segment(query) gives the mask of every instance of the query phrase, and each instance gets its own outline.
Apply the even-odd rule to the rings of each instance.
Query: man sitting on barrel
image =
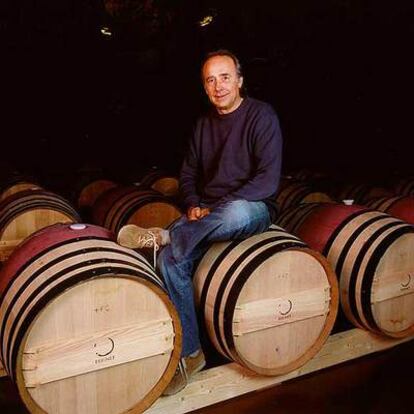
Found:
[[[185,387],[189,376],[201,370],[206,363],[200,344],[197,320],[194,303],[192,279],[195,261],[199,260],[213,242],[246,238],[266,230],[277,215],[275,196],[280,177],[282,140],[278,118],[269,104],[242,95],[243,78],[239,61],[234,54],[226,50],[218,50],[207,55],[202,65],[202,80],[205,91],[213,107],[208,113],[198,119],[180,175],[180,186],[186,213],[167,230],[157,228],[143,229],[134,225],[123,226],[118,235],[118,242],[126,247],[137,248],[166,246],[160,251],[157,263],[165,281],[170,296],[179,314],[183,330],[183,340],[182,357],[176,374],[163,394],[169,395],[174,394]]]

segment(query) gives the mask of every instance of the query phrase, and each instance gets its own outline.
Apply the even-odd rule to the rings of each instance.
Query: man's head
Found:
[[[204,88],[211,102],[220,114],[225,114],[230,113],[239,107],[242,100],[240,90],[243,84],[243,77],[241,73],[241,66],[239,61],[234,54],[226,50],[219,50],[208,54],[203,62],[202,69],[202,79]]]

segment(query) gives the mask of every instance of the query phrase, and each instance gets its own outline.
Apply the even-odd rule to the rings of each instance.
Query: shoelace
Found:
[[[179,371],[184,378],[187,383],[188,379],[188,375],[187,370],[186,363],[184,358],[180,358],[180,359],[179,363],[177,367],[177,371]]]
[[[153,267],[155,270],[156,266],[156,253],[159,249],[159,244],[157,243],[157,239],[155,234],[151,231],[149,231],[144,235],[143,235],[138,238],[138,242],[140,243],[141,247],[153,247]]]

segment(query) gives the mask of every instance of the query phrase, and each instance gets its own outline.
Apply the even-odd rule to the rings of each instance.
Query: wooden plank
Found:
[[[377,336],[367,331],[356,329],[332,335],[318,354],[299,369],[288,374],[276,377],[268,377],[260,376],[234,363],[229,364],[200,372],[192,378],[186,388],[179,393],[173,396],[159,398],[147,412],[152,414],[161,413],[177,414],[185,413],[227,400],[250,392],[264,389],[281,383],[340,363],[394,347],[400,344],[414,339],[414,335],[403,339],[393,339]]]
[[[371,303],[375,303],[414,293],[414,273],[406,271],[394,271],[380,276],[380,279],[377,275],[373,281],[371,296]]]
[[[298,292],[276,298],[258,300],[241,304],[236,306],[233,319],[233,335],[237,336],[252,332],[299,321],[327,314],[329,310],[330,300],[330,286],[325,287],[321,287]]]
[[[133,361],[158,355],[171,351],[173,347],[174,335],[171,320],[163,320],[139,325],[133,325],[96,333],[83,337],[47,344],[43,346],[25,350],[23,356],[23,373],[26,387],[30,388],[67,378]]]
[[[7,374],[3,367],[2,362],[0,359],[0,377],[7,376]]]

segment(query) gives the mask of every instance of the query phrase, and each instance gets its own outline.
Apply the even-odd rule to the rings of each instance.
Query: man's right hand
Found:
[[[190,221],[195,221],[200,219],[204,217],[210,213],[210,209],[208,208],[194,207],[190,207],[187,211],[187,219]]]

